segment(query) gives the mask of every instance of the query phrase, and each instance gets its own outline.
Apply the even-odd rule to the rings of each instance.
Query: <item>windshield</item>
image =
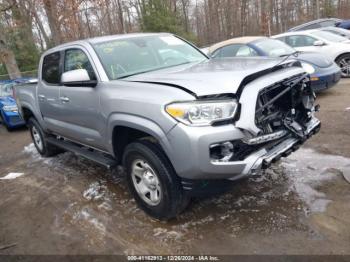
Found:
[[[349,40],[346,38],[329,32],[323,31],[313,31],[315,32],[311,32],[311,34],[319,37],[325,40],[333,42],[343,42]]]
[[[13,90],[13,85],[11,84],[4,84],[0,85],[0,97],[3,96],[1,97],[7,96],[11,96],[13,95],[12,88]]]
[[[98,43],[93,45],[110,80],[113,80],[133,75],[184,64],[203,61],[208,59],[206,56],[189,44],[174,36],[170,35],[158,35],[156,36],[145,36],[114,40]]]
[[[338,35],[345,36],[343,37],[350,36],[350,31],[346,30],[347,29],[333,27],[331,28],[325,28],[324,31],[325,31],[337,34]]]
[[[269,56],[274,57],[289,55],[295,52],[295,50],[294,49],[283,42],[279,40],[269,39],[264,39],[256,41],[251,44],[254,45],[261,50],[266,54]]]

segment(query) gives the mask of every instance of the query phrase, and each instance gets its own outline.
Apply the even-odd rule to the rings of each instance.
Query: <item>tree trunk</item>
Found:
[[[61,44],[62,41],[60,31],[59,25],[59,21],[57,21],[57,12],[58,12],[56,4],[57,4],[55,0],[43,0],[45,11],[48,19],[49,25],[51,32],[52,40],[55,45],[57,45]]]
[[[4,35],[0,31],[0,61],[5,65],[7,72],[9,75],[10,79],[14,79],[22,77],[16,61],[14,53],[7,47],[3,38]]]

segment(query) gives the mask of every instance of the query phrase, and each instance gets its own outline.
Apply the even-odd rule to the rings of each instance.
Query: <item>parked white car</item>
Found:
[[[330,57],[341,69],[342,73],[342,77],[350,77],[350,40],[346,38],[329,32],[318,30],[309,30],[305,31],[290,32],[281,34],[271,37],[282,41],[294,48],[298,51],[313,52],[320,52]]]

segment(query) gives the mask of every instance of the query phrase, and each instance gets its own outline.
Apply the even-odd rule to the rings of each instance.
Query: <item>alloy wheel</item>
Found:
[[[343,59],[339,60],[338,64],[341,70],[341,73],[343,77],[349,77],[350,75],[350,57],[345,57],[347,58],[341,58]]]
[[[35,126],[33,126],[32,129],[32,134],[34,142],[38,149],[41,151],[43,150],[43,144],[42,139],[40,134]]]
[[[145,160],[137,159],[132,164],[131,174],[134,187],[135,187],[136,191],[143,201],[145,201],[148,205],[155,206],[159,204],[161,200],[162,196],[162,192],[159,179],[156,173],[152,168]]]

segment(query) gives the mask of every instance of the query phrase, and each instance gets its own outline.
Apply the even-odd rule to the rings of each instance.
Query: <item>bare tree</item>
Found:
[[[2,62],[5,66],[10,79],[15,79],[21,77],[21,74],[16,61],[14,53],[8,47],[6,43],[4,31],[0,27],[0,62]]]

